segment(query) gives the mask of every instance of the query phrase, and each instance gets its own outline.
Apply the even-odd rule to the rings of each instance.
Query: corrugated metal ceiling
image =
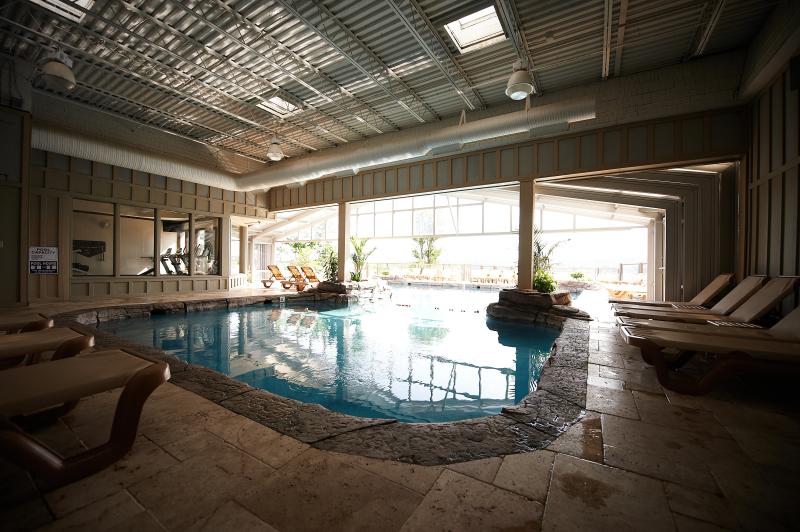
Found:
[[[493,3],[485,0],[97,0],[80,23],[69,21],[25,0],[19,0],[0,7],[0,46],[3,54],[34,62],[41,59],[49,46],[59,44],[74,61],[78,87],[63,97],[264,161],[271,135],[278,134],[289,157],[456,115],[469,105],[477,108],[505,103],[504,87],[517,53],[510,39],[460,55],[444,30],[443,25]],[[604,29],[610,21],[609,75],[624,75],[690,59],[718,0],[562,0],[516,1],[501,0],[516,12],[540,90],[548,92],[601,79],[604,59]],[[751,40],[777,2],[770,0],[726,0],[703,53],[715,53],[744,46]],[[281,118],[257,106],[276,95],[299,109]],[[620,31],[621,10],[627,17],[622,38]],[[611,2],[611,20],[606,20],[606,3]]]

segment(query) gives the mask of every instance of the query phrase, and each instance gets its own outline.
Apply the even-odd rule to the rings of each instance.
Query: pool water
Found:
[[[138,343],[148,343],[187,362],[213,369],[250,385],[292,399],[323,405],[330,410],[357,416],[388,418],[417,423],[456,421],[498,413],[503,407],[517,403],[534,388],[558,330],[487,320],[485,305],[497,299],[497,292],[455,289],[394,287],[392,300],[378,300],[340,308],[281,306],[255,306],[238,309],[158,315],[149,318],[106,322],[102,329]]]

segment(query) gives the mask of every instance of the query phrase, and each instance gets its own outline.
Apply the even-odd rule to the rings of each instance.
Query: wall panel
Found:
[[[798,88],[792,88],[788,73],[785,69],[756,99],[751,108],[751,145],[748,159],[750,172],[748,228],[749,242],[748,250],[750,255],[747,262],[751,273],[773,275],[800,275],[800,232],[798,228],[798,213],[800,209],[800,192],[798,182],[800,171],[800,137],[798,113],[800,105]],[[792,296],[783,302],[784,313],[800,304],[800,289]]]

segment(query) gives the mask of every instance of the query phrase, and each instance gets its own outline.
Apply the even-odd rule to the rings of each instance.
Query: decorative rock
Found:
[[[335,282],[321,281],[317,286],[317,290],[321,292],[329,292],[339,294],[347,294],[347,287],[342,283]]]
[[[186,313],[186,305],[182,302],[163,302],[161,303],[154,303],[152,306],[152,313],[166,314],[167,313]]]

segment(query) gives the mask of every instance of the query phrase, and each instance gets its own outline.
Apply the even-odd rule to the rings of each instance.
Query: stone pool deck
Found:
[[[642,362],[637,349],[624,344],[611,323],[597,320],[589,325],[590,348],[586,393],[587,415],[542,450],[446,465],[426,466],[338,453],[316,448],[257,423],[173,383],[161,387],[147,404],[134,451],[114,466],[82,481],[54,490],[34,484],[24,472],[0,462],[0,520],[3,530],[37,529],[54,530],[282,530],[548,530],[797,530],[800,526],[800,481],[800,404],[790,384],[735,381],[706,397],[679,396],[659,387],[653,369]],[[58,424],[38,434],[44,441],[67,454],[105,440],[117,393],[108,393],[84,401]],[[54,309],[51,304],[48,313],[65,312],[79,307]]]

